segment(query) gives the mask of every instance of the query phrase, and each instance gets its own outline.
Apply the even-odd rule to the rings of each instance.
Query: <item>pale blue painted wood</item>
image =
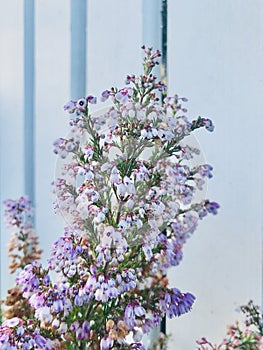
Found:
[[[162,25],[161,20],[162,0],[142,0],[143,22],[143,44],[147,47],[152,47],[155,49],[161,49],[162,43],[162,36],[161,29]]]
[[[142,43],[146,48],[152,47],[154,51],[157,49],[162,50],[162,0],[142,0],[142,19],[143,17],[142,24],[143,22],[142,29]],[[160,66],[156,66],[152,72],[157,76],[158,80],[161,80],[161,73]],[[161,99],[161,93],[159,97]]]
[[[86,0],[71,0],[71,88],[70,92],[71,94],[70,99],[77,99],[85,96],[86,90],[86,37],[87,15],[87,4]]]
[[[162,50],[162,0],[142,0],[142,24],[143,22],[142,31],[142,44],[146,47],[152,47],[154,51],[157,49]],[[149,338],[145,340],[145,344],[153,344],[156,340],[160,331],[160,327],[157,327],[151,331],[148,337]],[[154,70],[154,74],[156,75],[159,80],[161,80],[161,75],[160,66],[156,66]],[[161,330],[165,332],[165,318],[162,322]]]
[[[31,198],[33,205],[35,201],[35,128],[35,43],[34,4],[34,0],[24,0],[24,178],[25,194]]]

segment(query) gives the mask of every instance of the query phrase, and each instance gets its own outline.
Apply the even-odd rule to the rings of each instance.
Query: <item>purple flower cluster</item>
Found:
[[[66,229],[65,231],[65,235],[59,238],[53,245],[50,256],[49,263],[49,268],[58,272],[63,271],[64,276],[73,277],[77,272],[77,266],[81,256],[83,249],[79,242],[81,241],[80,237]]]
[[[20,289],[24,292],[24,296],[27,297],[33,295],[31,294],[36,292],[41,291],[42,285],[47,286],[49,285],[50,281],[50,277],[42,267],[41,263],[40,263],[36,261],[31,264],[27,265],[20,273],[17,277],[16,280],[17,284],[22,288]]]
[[[32,333],[30,330],[30,324],[29,326],[25,324],[25,321],[16,317],[11,319],[6,320],[0,327],[0,341],[1,349],[6,350],[14,350],[18,349],[29,350],[38,349],[49,350],[53,350],[54,348],[50,339],[47,339],[39,333],[39,329],[35,329]]]
[[[70,327],[70,330],[76,334],[76,338],[79,340],[88,339],[90,338],[90,327],[89,322],[85,320],[82,324],[78,321],[73,322]]]
[[[160,306],[163,312],[167,313],[166,314],[169,318],[173,318],[175,316],[180,316],[185,313],[189,312],[194,302],[195,298],[191,293],[181,293],[178,289],[174,288],[170,291],[165,293],[164,299],[160,300]]]
[[[14,200],[8,199],[3,202],[5,207],[4,211],[5,219],[6,217],[6,222],[8,227],[14,227],[14,226],[27,230],[32,228],[33,226],[32,222],[33,214],[33,210],[31,204],[31,200],[27,197],[23,196],[18,199],[19,200]]]
[[[64,110],[70,113],[75,113],[78,115],[86,112],[88,104],[96,104],[97,102],[97,101],[96,97],[90,95],[85,98],[82,98],[76,101],[72,100],[71,100],[67,103],[64,106]]]

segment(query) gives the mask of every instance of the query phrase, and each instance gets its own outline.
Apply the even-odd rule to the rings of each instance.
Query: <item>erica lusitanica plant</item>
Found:
[[[187,240],[196,229],[199,220],[209,213],[216,214],[220,205],[207,199],[197,200],[198,195],[205,187],[207,178],[211,178],[212,167],[207,164],[192,164],[199,150],[187,144],[187,137],[200,127],[213,132],[213,125],[210,119],[199,117],[191,122],[186,116],[184,104],[187,100],[176,95],[160,100],[159,95],[167,87],[151,72],[158,62],[161,52],[143,48],[145,55],[143,63],[144,72],[141,76],[127,75],[124,88],[111,88],[102,92],[100,98],[107,106],[102,110],[93,114],[91,105],[97,104],[97,98],[89,95],[76,101],[71,100],[63,108],[71,114],[69,136],[54,141],[54,151],[58,158],[57,167],[57,177],[52,185],[55,195],[55,211],[63,216],[67,225],[64,234],[53,244],[47,264],[43,266],[39,259],[40,251],[34,246],[35,238],[30,232],[26,237],[27,227],[18,226],[17,211],[25,224],[30,220],[28,201],[6,201],[8,220],[19,231],[12,239],[12,246],[16,246],[25,257],[13,256],[12,268],[21,268],[16,278],[17,293],[23,298],[23,312],[6,314],[6,319],[0,327],[0,339],[1,349],[89,349],[93,350],[124,349],[145,349],[141,338],[159,324],[165,315],[172,318],[189,312],[195,299],[193,295],[170,285],[165,273],[168,268],[178,265],[182,258],[182,249]],[[29,242],[33,244],[21,251],[16,242]]]

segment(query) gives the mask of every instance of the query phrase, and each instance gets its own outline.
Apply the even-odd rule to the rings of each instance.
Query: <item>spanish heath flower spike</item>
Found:
[[[0,337],[0,346],[13,346],[17,350],[24,340],[25,349],[45,348],[78,349],[145,349],[142,340],[143,335],[159,324],[165,315],[172,319],[190,311],[195,300],[192,294],[169,286],[169,281],[165,274],[167,268],[178,265],[182,259],[182,249],[187,240],[195,230],[199,220],[209,214],[217,214],[219,204],[201,198],[208,178],[212,178],[212,167],[207,164],[196,164],[195,157],[201,152],[186,141],[195,129],[202,128],[212,131],[213,125],[210,119],[199,117],[191,122],[187,117],[184,104],[187,100],[176,95],[160,100],[160,93],[167,87],[152,74],[153,67],[158,64],[159,52],[144,48],[144,72],[141,76],[127,75],[125,87],[104,89],[99,100],[111,102],[108,107],[95,113],[89,113],[90,104],[96,104],[97,98],[91,95],[67,103],[63,108],[74,116],[69,123],[70,129],[68,137],[60,138],[54,142],[54,153],[58,156],[57,177],[52,184],[55,197],[55,211],[63,217],[66,223],[65,233],[55,241],[51,250],[47,268],[35,261],[30,261],[15,279],[24,298],[28,300],[33,313],[26,319],[14,319],[13,323],[1,325],[5,335]],[[7,202],[8,221],[13,225],[26,224],[27,211],[21,216],[21,210],[11,202]],[[27,202],[22,200],[20,205],[26,207]]]

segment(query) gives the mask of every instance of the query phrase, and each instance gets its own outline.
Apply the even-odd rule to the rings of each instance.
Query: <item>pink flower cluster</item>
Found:
[[[242,324],[237,321],[234,325],[228,326],[227,336],[218,345],[214,344],[206,338],[204,337],[197,341],[198,346],[198,350],[235,350],[233,349],[242,350],[263,350],[263,329],[262,314],[260,310],[259,306],[255,305],[251,299],[246,305],[241,306],[241,310],[245,315],[245,324]]]

